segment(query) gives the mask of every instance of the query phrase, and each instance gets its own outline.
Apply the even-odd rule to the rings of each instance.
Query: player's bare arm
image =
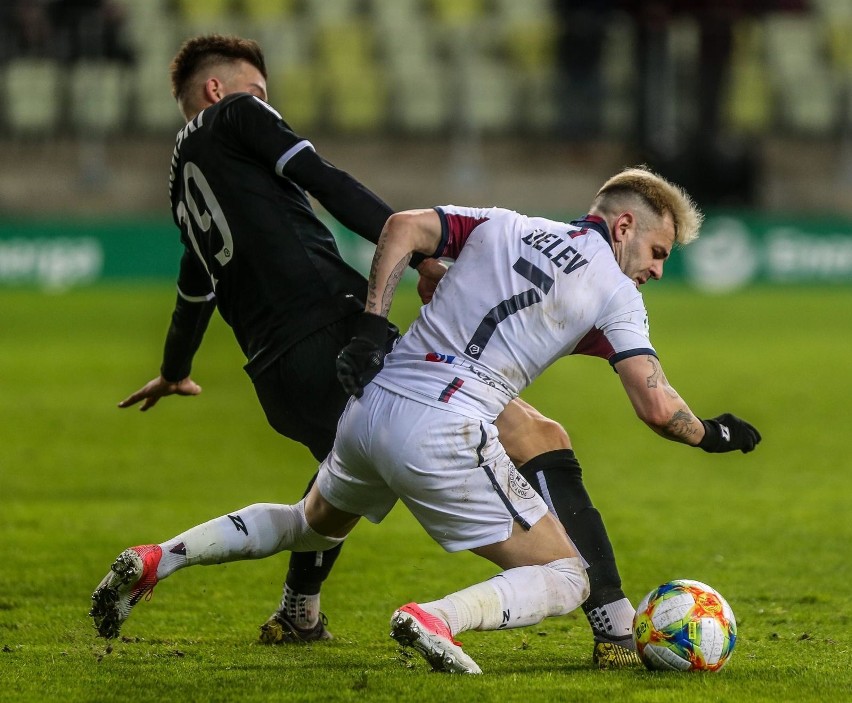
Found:
[[[741,451],[745,453],[752,451],[761,440],[761,436],[755,427],[733,414],[725,413],[714,418],[702,419],[695,415],[666,380],[658,359],[652,355],[638,355],[616,362],[615,368],[638,416],[652,429],[665,438],[699,448],[710,453]]]
[[[371,268],[367,300],[365,307],[366,312],[385,317],[389,312],[394,292],[414,251],[432,255],[441,240],[441,223],[438,214],[432,209],[407,211],[394,214],[388,220],[379,239]]]
[[[338,378],[346,392],[360,398],[364,388],[382,368],[387,334],[387,316],[390,309],[394,293],[413,252],[419,252],[430,255],[434,253],[441,239],[442,229],[441,220],[435,210],[414,210],[394,214],[387,221],[379,239],[371,268],[364,314],[359,321],[355,336],[337,357],[336,364]]]
[[[679,396],[676,390],[671,386],[662,370],[659,359],[649,354],[646,358],[651,368],[649,376],[647,378],[647,383],[649,388],[655,388],[660,387],[673,398],[678,398]]]
[[[656,432],[665,438],[694,446],[700,442],[704,434],[704,428],[701,422],[692,412],[680,396],[669,384],[658,359],[652,355],[639,355],[616,362],[615,368],[639,418]]]
[[[698,432],[699,428],[703,428],[700,422],[688,409],[684,408],[676,411],[660,434],[669,438],[689,444],[696,444],[691,439]]]
[[[411,258],[412,252],[405,253],[392,267],[387,279],[387,286],[383,289],[378,289],[375,282],[377,278],[379,265],[388,255],[386,251],[387,247],[387,238],[381,237],[378,243],[371,267],[368,289],[366,310],[385,317],[389,314],[394,292]]]

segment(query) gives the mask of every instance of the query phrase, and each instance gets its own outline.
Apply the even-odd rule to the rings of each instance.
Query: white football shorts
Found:
[[[508,539],[516,522],[528,529],[548,512],[547,505],[516,469],[498,440],[495,425],[420,403],[369,383],[361,399],[351,399],[339,422],[334,447],[319,469],[317,487],[325,499],[340,510],[361,515],[375,523],[381,522],[400,498],[432,538],[450,552],[490,545]]]

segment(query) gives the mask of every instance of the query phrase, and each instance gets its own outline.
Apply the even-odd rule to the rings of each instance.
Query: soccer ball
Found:
[[[634,639],[638,654],[648,669],[687,671],[719,671],[732,655],[736,640],[736,623],[734,614],[725,599],[713,588],[698,581],[681,579],[668,582],[651,591],[639,604],[633,622]]]

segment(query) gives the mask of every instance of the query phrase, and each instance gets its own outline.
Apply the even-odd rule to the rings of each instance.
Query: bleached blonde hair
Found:
[[[643,165],[627,168],[608,179],[596,194],[591,208],[614,216],[631,202],[635,203],[637,199],[659,217],[669,213],[673,220],[675,232],[675,244],[683,246],[697,239],[704,216],[688,193],[681,187],[668,181]]]

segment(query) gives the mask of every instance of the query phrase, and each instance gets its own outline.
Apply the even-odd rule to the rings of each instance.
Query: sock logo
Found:
[[[228,517],[233,523],[235,527],[238,532],[242,532],[246,535],[248,535],[248,531],[246,526],[243,520],[240,516],[236,515],[228,515]]]
[[[183,556],[186,556],[186,549],[185,544],[182,542],[172,548],[168,551],[171,553]]]
[[[497,629],[505,628],[509,623],[510,617],[510,610],[508,609],[502,611],[502,622]]]

